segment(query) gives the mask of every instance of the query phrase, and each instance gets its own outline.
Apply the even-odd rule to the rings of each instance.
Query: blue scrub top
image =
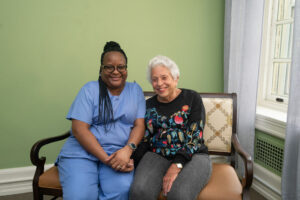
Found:
[[[82,121],[90,125],[90,130],[94,135],[104,150],[109,155],[125,146],[129,138],[130,133],[136,119],[140,118],[144,118],[145,112],[145,101],[142,89],[137,83],[126,82],[124,89],[119,96],[114,96],[109,93],[109,95],[113,108],[114,122],[107,128],[110,129],[106,132],[102,122],[98,123],[99,93],[99,85],[97,81],[91,81],[84,85],[79,92],[72,105],[68,113],[66,118],[70,120],[74,119]],[[63,146],[59,156],[67,157],[86,158],[94,160],[98,160],[97,158],[87,152],[79,143],[73,135],[71,129],[71,135]]]

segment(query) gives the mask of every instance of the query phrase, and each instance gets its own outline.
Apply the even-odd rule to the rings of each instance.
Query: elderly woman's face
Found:
[[[108,89],[112,90],[117,89],[123,89],[124,86],[127,78],[127,69],[123,70],[127,63],[124,56],[120,52],[114,51],[112,51],[105,54],[103,60],[101,72],[101,77],[103,81],[107,84]],[[109,69],[113,67],[114,67],[113,72]]]
[[[178,79],[174,80],[174,79],[169,69],[162,65],[158,65],[152,69],[151,76],[151,80],[154,91],[161,99],[169,99],[175,92],[177,87]]]

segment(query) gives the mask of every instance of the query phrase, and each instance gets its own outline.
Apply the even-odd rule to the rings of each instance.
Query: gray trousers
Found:
[[[143,157],[138,166],[135,172],[133,184],[131,186],[129,200],[157,200],[158,197],[162,189],[163,178],[170,165],[172,164],[170,161],[155,153],[151,152],[147,152]],[[209,156],[205,154],[194,154],[191,161],[187,163],[178,175],[174,182],[170,191],[167,195],[167,200],[192,200],[196,199],[198,195],[201,190],[207,183],[209,179],[211,174],[212,168],[211,162]]]

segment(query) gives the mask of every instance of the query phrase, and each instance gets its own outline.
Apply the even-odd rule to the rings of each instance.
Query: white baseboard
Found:
[[[0,169],[0,196],[3,196],[17,194],[23,193],[32,192],[32,182],[34,174],[36,167],[34,166],[29,166],[27,167],[12,168],[6,169]],[[53,166],[53,164],[49,164],[45,165],[45,170],[46,170]]]
[[[254,175],[252,187],[255,190],[267,199],[270,200],[280,200],[281,198],[281,177],[280,177],[261,166],[255,163],[254,164]]]

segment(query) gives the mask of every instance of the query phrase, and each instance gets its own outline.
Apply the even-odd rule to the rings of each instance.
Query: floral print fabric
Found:
[[[205,113],[201,97],[194,91],[182,89],[182,92],[173,102],[166,104],[158,102],[155,96],[147,100],[147,108],[145,117],[146,129],[143,143],[148,143],[150,150],[168,158],[173,158],[180,154],[184,157],[189,160],[194,153],[207,152],[206,146],[204,145],[203,134],[204,125],[203,112]]]

